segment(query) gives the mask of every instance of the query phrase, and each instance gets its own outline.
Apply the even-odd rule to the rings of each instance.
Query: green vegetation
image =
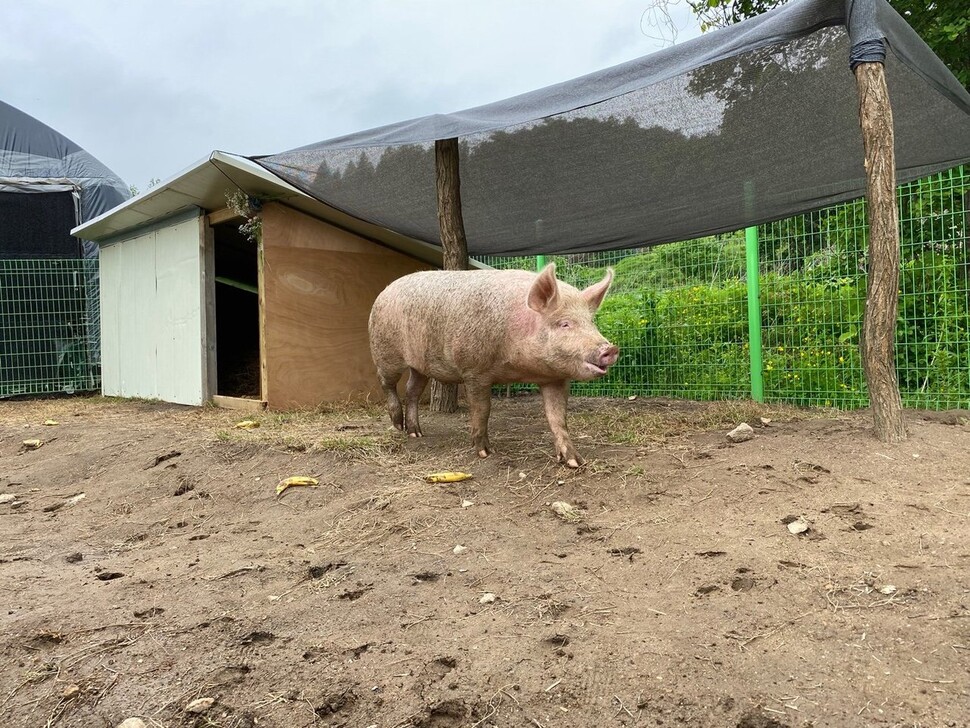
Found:
[[[965,0],[889,0],[890,5],[901,15],[949,68],[965,87],[970,87],[970,19]],[[703,30],[721,27],[761,14],[784,3],[784,0],[688,0],[688,4],[697,16]]]
[[[607,264],[616,268],[616,283],[596,318],[602,333],[621,348],[621,361],[600,381],[573,384],[574,394],[668,396],[696,399],[726,399],[750,396],[747,308],[743,233],[659,246],[651,249],[554,257],[559,277],[581,287],[600,279]],[[866,231],[864,202],[856,201],[764,226],[759,231],[764,384],[766,401],[850,408],[868,405],[859,349],[859,335],[865,300]],[[961,168],[902,187],[900,197],[902,259],[897,337],[897,366],[902,396],[906,405],[936,408],[970,407],[970,258],[967,239],[967,202],[970,185]],[[504,267],[533,267],[534,258],[489,262]]]

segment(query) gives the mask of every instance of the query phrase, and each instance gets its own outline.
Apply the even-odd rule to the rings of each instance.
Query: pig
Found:
[[[430,377],[446,383],[463,383],[470,412],[471,439],[479,457],[486,458],[492,451],[487,430],[493,385],[517,382],[538,384],[560,462],[573,469],[584,465],[567,432],[566,411],[570,380],[590,380],[605,374],[618,358],[619,350],[602,336],[592,318],[606,296],[614,276],[610,268],[602,280],[581,291],[556,278],[555,263],[549,263],[539,274],[520,270],[431,271],[410,274],[392,282],[376,299],[369,318],[370,347],[392,424],[412,437],[422,437],[417,405]],[[409,371],[404,409],[396,386],[404,371]]]

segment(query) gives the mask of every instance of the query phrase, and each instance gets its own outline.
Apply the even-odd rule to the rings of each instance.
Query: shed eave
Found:
[[[130,199],[107,212],[73,229],[72,234],[82,239],[100,243],[172,217],[192,208],[200,208],[209,212],[227,207],[226,193],[238,188],[250,196],[272,199],[432,265],[442,266],[442,255],[440,247],[395,232],[351,216],[306,194],[247,158],[215,150],[210,155],[158,185]]]

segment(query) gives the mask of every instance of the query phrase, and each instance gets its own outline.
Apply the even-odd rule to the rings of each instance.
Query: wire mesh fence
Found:
[[[0,261],[0,397],[98,390],[100,379],[96,342],[98,333],[97,288],[97,259],[17,259]]]
[[[869,404],[858,347],[865,299],[867,234],[865,202],[858,200],[759,227],[757,239],[747,244],[744,232],[659,246],[650,249],[545,257],[556,262],[559,277],[581,288],[600,278],[606,265],[616,268],[616,282],[596,319],[603,334],[622,349],[620,362],[602,380],[572,385],[576,395],[632,395],[716,399],[751,397],[754,379],[760,379],[765,401],[850,408]],[[970,254],[967,241],[970,183],[962,166],[899,188],[901,271],[896,357],[901,393],[905,405],[939,409],[970,406]],[[484,258],[493,267],[536,268],[536,258]],[[754,292],[747,279],[746,263],[756,244],[759,275]],[[760,323],[760,347],[750,328]],[[753,320],[749,323],[749,302],[755,306]]]

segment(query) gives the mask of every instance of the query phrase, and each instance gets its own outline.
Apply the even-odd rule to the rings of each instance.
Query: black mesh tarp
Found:
[[[436,139],[459,138],[463,213],[470,254],[501,255],[589,251],[643,246],[739,229],[863,195],[865,178],[857,95],[849,60],[884,60],[895,119],[898,180],[908,181],[970,160],[970,95],[885,0],[796,0],[764,15],[604,71],[472,110],[411,120],[256,159],[261,165],[318,199],[362,219],[430,243],[438,243],[433,144]]]

